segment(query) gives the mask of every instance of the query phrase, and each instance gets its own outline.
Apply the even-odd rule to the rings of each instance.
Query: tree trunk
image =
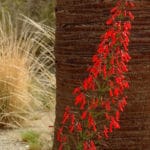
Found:
[[[73,107],[74,98],[73,100],[72,92],[75,87],[81,84],[82,80],[87,76],[86,68],[91,64],[91,59],[92,55],[96,53],[97,46],[100,41],[100,36],[106,29],[104,24],[106,20],[109,16],[109,11],[112,7],[112,2],[101,2],[104,0],[57,0],[56,13],[56,43],[55,47],[56,65],[56,78],[57,82],[56,105],[56,111],[55,130],[54,143],[53,150],[57,150],[56,133],[58,125],[61,121],[65,106],[69,105]],[[121,120],[121,129],[114,132],[111,136],[110,140],[108,142],[110,147],[101,149],[124,150],[132,149],[141,150],[150,150],[150,105],[150,85],[149,87],[150,79],[150,38],[149,40],[150,32],[150,13],[149,15],[150,7],[150,0],[144,0],[142,1],[136,1],[137,5],[133,12],[135,15],[135,19],[132,32],[132,38],[129,49],[132,59],[129,65],[129,70],[128,76],[131,83],[130,84],[131,86],[129,91],[127,92],[128,96],[128,105],[125,111],[122,115]]]

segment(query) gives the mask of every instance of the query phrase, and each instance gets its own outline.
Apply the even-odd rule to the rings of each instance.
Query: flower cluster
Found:
[[[93,65],[87,69],[89,73],[87,78],[83,82],[81,86],[74,89],[73,93],[75,96],[75,100],[74,105],[79,108],[78,113],[73,112],[69,106],[66,107],[61,124],[61,126],[58,130],[57,135],[57,139],[60,144],[58,149],[61,150],[69,145],[71,139],[69,135],[72,135],[75,141],[74,145],[70,145],[76,147],[76,149],[91,150],[96,150],[99,145],[99,141],[103,138],[108,138],[110,133],[115,129],[121,128],[119,122],[120,117],[120,113],[124,111],[124,108],[127,104],[127,96],[125,96],[124,91],[125,89],[129,88],[129,84],[126,79],[125,74],[128,70],[127,64],[131,58],[128,53],[129,38],[131,27],[131,22],[134,18],[133,14],[126,8],[130,7],[130,8],[134,7],[134,3],[130,1],[119,0],[114,8],[110,9],[111,17],[106,21],[106,25],[110,28],[101,36],[101,42],[98,46],[97,52],[92,58]],[[99,118],[103,118],[102,120]]]

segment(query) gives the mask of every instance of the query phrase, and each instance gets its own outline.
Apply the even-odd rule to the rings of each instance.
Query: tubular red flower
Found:
[[[88,112],[86,111],[84,111],[81,116],[82,121],[83,120],[86,119]]]
[[[135,4],[133,2],[129,1],[128,0],[125,4],[125,6],[133,8],[134,6],[135,8]]]
[[[69,130],[71,134],[74,130],[74,125],[73,124],[69,126]]]
[[[127,1],[127,2],[120,0],[118,0],[115,7],[111,8],[111,17],[105,23],[111,27],[101,37],[101,42],[98,46],[97,52],[92,58],[93,65],[87,69],[88,73],[89,73],[88,77],[84,79],[81,86],[74,89],[73,94],[76,94],[74,105],[79,108],[79,112],[71,113],[75,111],[70,111],[70,108],[65,108],[65,112],[63,116],[62,123],[62,127],[58,129],[57,135],[57,139],[60,144],[60,148],[66,145],[65,141],[69,142],[64,133],[68,131],[63,130],[64,126],[69,125],[68,129],[69,133],[75,132],[81,139],[83,141],[82,145],[84,150],[96,150],[95,140],[103,139],[103,137],[108,138],[109,136],[109,132],[113,132],[114,129],[120,128],[119,120],[120,118],[120,112],[125,110],[124,109],[127,104],[126,99],[128,98],[124,94],[125,89],[129,88],[129,84],[124,75],[128,70],[127,64],[131,58],[128,53],[129,39],[131,27],[130,19],[131,20],[135,19],[133,15],[130,11],[126,9],[126,6],[130,7],[134,7],[134,3]],[[97,108],[103,109],[105,117],[106,125],[104,122],[103,135],[98,134],[102,131],[98,131],[97,126],[100,123],[96,123],[97,119],[100,115]],[[82,130],[83,135],[87,136],[88,141],[84,141],[81,135]],[[117,105],[117,110],[115,109]],[[129,21],[125,20],[129,19]],[[93,137],[90,135],[94,135]]]
[[[78,87],[74,89],[73,94],[77,94],[81,92],[81,91],[80,87]]]
[[[69,118],[69,113],[65,112],[63,116],[62,124],[65,124],[66,122]]]
[[[110,12],[113,13],[117,11],[118,7],[119,6],[116,6],[112,8]]]
[[[105,102],[104,103],[106,111],[110,112],[109,111],[111,110],[110,101],[108,100]]]
[[[105,138],[109,138],[108,133],[109,133],[109,129],[105,126],[104,127],[104,131],[103,129],[104,136]]]
[[[75,105],[81,104],[81,107],[79,108],[83,109],[86,103],[85,96],[83,93],[80,93],[80,94],[76,96],[75,101]]]
[[[134,20],[134,16],[133,15],[129,10],[128,14],[131,20]]]
[[[59,150],[63,150],[63,144],[61,143],[58,149]]]
[[[120,117],[120,113],[117,109],[116,114],[116,115],[115,118],[116,116],[116,121],[119,121]]]
[[[113,18],[111,18],[107,20],[106,23],[107,25],[111,25],[113,22]]]
[[[129,6],[133,8],[134,6],[135,8],[135,4],[134,3],[130,1],[129,4]]]
[[[90,142],[90,149],[88,150],[96,150],[96,147],[94,142],[93,141],[92,139]]]
[[[104,65],[103,68],[103,78],[106,79],[107,75],[106,69],[106,65]]]
[[[110,98],[111,97],[113,97],[113,93],[111,88],[109,91]]]
[[[116,121],[114,117],[111,117],[111,123],[113,126],[113,127],[117,129],[118,128],[120,128],[120,126],[118,122]]]
[[[101,134],[99,132],[97,136],[98,140],[101,140],[102,138]]]
[[[117,97],[119,96],[119,90],[120,89],[116,88],[114,90],[114,96]]]
[[[78,122],[76,126],[77,130],[77,131],[81,132],[82,131],[82,127],[80,122]]]
[[[88,150],[88,142],[86,140],[83,144],[83,148],[84,150]]]
[[[105,116],[107,120],[110,120],[110,115],[109,117],[108,113],[105,113]]]
[[[91,105],[90,103],[89,109],[94,109],[98,107],[98,105],[99,101],[97,97],[95,100],[95,98],[91,100]]]
[[[96,125],[94,120],[91,114],[89,114],[88,117],[88,128],[91,128],[91,126],[94,132],[97,131]]]
[[[62,135],[63,131],[63,127],[59,128],[59,129],[57,133],[57,141],[61,142],[59,143],[66,142],[67,139],[65,138],[67,137]]]

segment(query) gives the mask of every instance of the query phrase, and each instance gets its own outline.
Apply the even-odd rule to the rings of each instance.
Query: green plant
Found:
[[[30,131],[23,132],[21,135],[21,137],[23,141],[28,143],[29,145],[29,150],[41,150],[42,146],[39,139],[40,138],[40,134],[35,131],[29,130]]]

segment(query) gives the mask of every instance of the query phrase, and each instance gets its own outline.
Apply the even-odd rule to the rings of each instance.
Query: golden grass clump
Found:
[[[33,109],[38,108],[34,106],[42,106],[43,103],[48,104],[54,102],[54,94],[52,93],[55,89],[55,75],[49,71],[54,67],[54,57],[53,53],[54,37],[54,29],[35,22],[28,18],[22,17],[24,21],[18,20],[15,25],[12,23],[10,15],[6,12],[2,12],[0,18],[0,80],[0,127],[15,127],[22,126],[26,120],[28,122],[28,117],[33,113]]]
[[[20,58],[14,59],[16,58],[6,58],[3,56],[1,60],[0,58],[0,122],[1,120],[0,124],[3,125],[9,125],[9,126],[14,124],[20,126],[19,122],[20,122],[25,119],[22,117],[27,113],[27,109],[25,108],[29,108],[29,99],[27,95],[28,87],[28,82],[29,80],[28,75],[28,71],[25,67],[25,64],[22,63],[24,63]]]

